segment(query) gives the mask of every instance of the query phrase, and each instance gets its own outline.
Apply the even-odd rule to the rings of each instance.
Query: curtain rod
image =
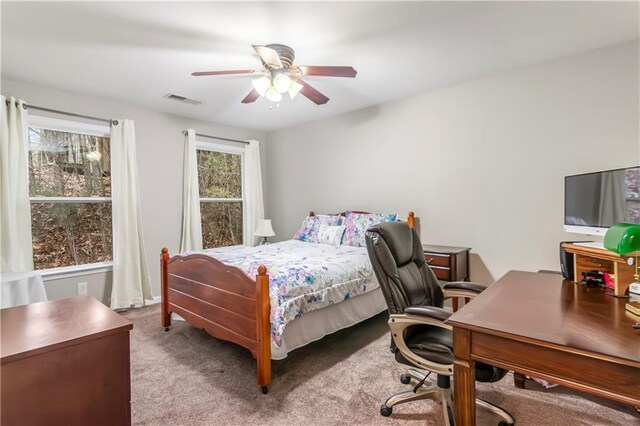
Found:
[[[103,118],[85,115],[64,111],[42,107],[28,104],[24,103],[23,106],[24,109],[32,109],[41,111],[55,113],[75,117],[88,119],[92,120],[99,121],[111,124],[113,120]],[[7,106],[11,101],[6,100]],[[114,120],[114,124],[117,125],[117,121]],[[18,102],[16,102],[16,106],[19,106]]]
[[[196,133],[195,135],[197,136],[215,139],[232,142],[240,143],[247,144],[245,145],[251,144],[247,141],[234,139],[225,138],[223,137],[213,136],[202,134]],[[187,130],[185,130],[181,133],[186,136],[187,134]]]

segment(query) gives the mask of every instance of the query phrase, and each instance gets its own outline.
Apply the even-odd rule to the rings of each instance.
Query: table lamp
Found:
[[[605,248],[620,255],[632,255],[626,260],[635,263],[634,281],[629,288],[629,292],[640,294],[640,276],[638,270],[638,259],[640,255],[640,225],[627,223],[618,223],[610,227],[605,234],[604,243]]]
[[[271,220],[267,219],[260,219],[254,233],[255,236],[262,237],[263,239],[260,243],[260,245],[270,244],[266,238],[276,236],[271,223]]]

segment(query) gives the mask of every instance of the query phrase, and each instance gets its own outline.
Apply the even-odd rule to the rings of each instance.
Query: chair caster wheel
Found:
[[[261,389],[262,394],[267,394],[268,392],[268,387],[266,386],[262,386]]]
[[[498,426],[511,426],[515,423],[509,423],[506,421],[503,420],[498,423]]]
[[[163,331],[168,332],[169,331],[169,327],[165,327],[165,330]]]
[[[380,409],[380,414],[385,417],[389,417],[392,413],[392,407],[387,407],[386,405],[382,405]]]
[[[410,384],[411,382],[411,376],[408,374],[403,374],[400,376],[400,380],[402,384]]]

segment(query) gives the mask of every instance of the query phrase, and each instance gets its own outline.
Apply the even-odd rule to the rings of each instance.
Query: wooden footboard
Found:
[[[223,263],[207,255],[197,254],[170,257],[167,248],[163,248],[161,256],[162,314],[162,324],[167,331],[171,323],[171,312],[181,316],[192,325],[202,329],[212,336],[241,345],[249,350],[257,361],[257,380],[265,394],[271,379],[269,280],[265,266],[260,266],[255,281],[248,276],[240,269]]]

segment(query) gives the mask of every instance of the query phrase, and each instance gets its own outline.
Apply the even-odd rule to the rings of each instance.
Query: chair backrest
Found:
[[[376,225],[368,229],[366,233],[366,244],[369,257],[385,298],[390,314],[403,314],[406,307],[424,305],[442,307],[444,298],[443,294],[437,279],[430,267],[426,264],[422,247],[417,232],[406,223],[402,222],[390,222]]]

